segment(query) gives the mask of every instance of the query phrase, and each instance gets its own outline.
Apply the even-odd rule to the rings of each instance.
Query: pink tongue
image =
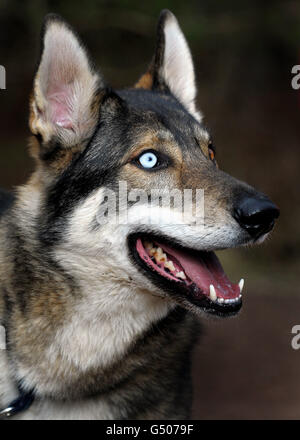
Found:
[[[197,286],[200,289],[207,295],[209,295],[209,289],[211,284],[213,284],[215,288],[217,296],[227,299],[232,299],[238,297],[240,293],[239,286],[230,282],[230,281],[224,272],[222,267],[216,255],[212,252],[197,253],[197,258],[182,250],[174,249],[165,245],[161,245],[157,243],[163,250],[172,257],[172,256],[177,259],[183,268],[186,274]]]

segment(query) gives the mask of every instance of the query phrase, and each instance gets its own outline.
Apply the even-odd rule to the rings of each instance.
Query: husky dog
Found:
[[[37,166],[28,183],[17,189],[14,199],[1,192],[0,251],[0,322],[6,334],[6,350],[0,350],[0,408],[2,416],[23,419],[180,419],[188,417],[191,405],[190,355],[197,333],[198,315],[209,313],[221,316],[233,315],[241,309],[243,280],[237,285],[229,281],[213,251],[261,242],[271,230],[279,213],[278,208],[263,194],[220,170],[216,164],[214,147],[210,136],[201,123],[202,117],[195,104],[196,92],[194,68],[189,47],[174,15],[165,9],[159,19],[155,54],[148,70],[132,88],[114,92],[94,67],[76,33],[57,15],[48,15],[44,23],[41,55],[30,102],[31,153]],[[204,193],[204,221],[202,225],[187,220],[175,223],[143,221],[152,215],[148,205],[127,200],[128,212],[133,211],[138,222],[99,221],[99,210],[107,198],[107,190],[118,194],[119,182],[126,182],[128,191],[142,190],[149,196],[152,189],[167,190],[203,189]],[[177,211],[175,205],[171,204],[168,211]],[[189,204],[195,208],[194,195]],[[159,204],[153,215],[161,209]]]

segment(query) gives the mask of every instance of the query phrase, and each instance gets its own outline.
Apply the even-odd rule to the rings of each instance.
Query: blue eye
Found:
[[[158,162],[158,159],[156,155],[152,152],[146,152],[139,157],[139,162],[144,168],[149,169],[150,169],[156,166]]]

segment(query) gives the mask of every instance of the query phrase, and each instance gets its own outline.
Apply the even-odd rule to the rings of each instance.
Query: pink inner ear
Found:
[[[66,86],[62,86],[54,91],[48,92],[48,101],[50,109],[50,118],[51,122],[57,125],[66,129],[73,129],[72,113],[72,109],[70,97],[71,94],[70,87]]]

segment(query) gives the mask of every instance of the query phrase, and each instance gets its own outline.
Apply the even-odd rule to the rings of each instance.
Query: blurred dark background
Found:
[[[213,134],[219,164],[224,170],[266,192],[281,208],[281,216],[270,241],[257,248],[231,250],[220,254],[226,270],[235,281],[245,277],[245,301],[242,313],[234,320],[204,322],[204,333],[195,353],[194,371],[195,387],[194,418],[300,418],[300,352],[291,348],[291,327],[300,323],[299,275],[300,271],[300,233],[299,176],[300,155],[299,92],[291,88],[292,66],[300,63],[300,1],[232,1],[203,0],[199,1],[157,0],[142,2],[135,0],[90,0],[80,1],[44,0],[23,2],[0,0],[0,64],[6,67],[8,89],[0,91],[0,185],[9,189],[26,181],[32,167],[26,148],[29,132],[27,127],[28,99],[39,49],[39,34],[43,16],[50,11],[64,16],[80,34],[103,73],[114,87],[131,86],[145,70],[151,58],[154,48],[156,23],[160,9],[169,8],[175,13],[190,44],[195,60],[199,91],[198,103],[205,116],[205,123]]]

